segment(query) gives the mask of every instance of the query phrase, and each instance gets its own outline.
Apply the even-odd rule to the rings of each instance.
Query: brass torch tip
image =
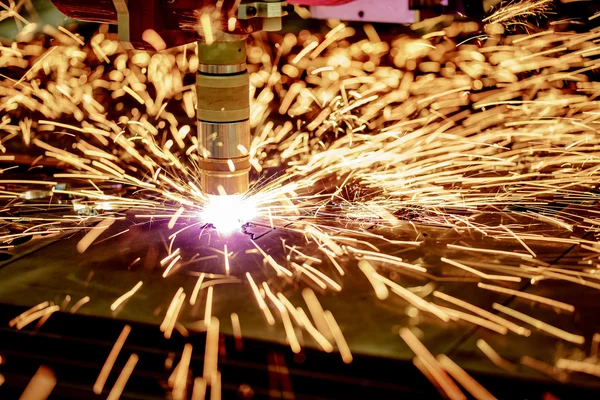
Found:
[[[249,188],[249,169],[240,171],[228,172],[207,171],[205,170],[201,172],[201,181],[203,184],[203,193],[210,195],[234,195],[245,194]]]
[[[219,123],[199,122],[199,141],[201,145],[201,152],[203,156],[198,163],[201,175],[201,180],[203,192],[208,195],[233,195],[247,193],[249,186],[249,174],[251,166],[246,149],[250,147],[250,129],[248,120],[230,123]]]

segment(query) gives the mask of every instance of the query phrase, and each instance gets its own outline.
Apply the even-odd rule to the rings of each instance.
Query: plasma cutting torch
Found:
[[[250,147],[250,123],[249,75],[246,66],[246,38],[248,34],[261,30],[272,31],[281,29],[281,18],[288,13],[287,1],[271,0],[254,1],[218,0],[52,0],[54,4],[63,14],[78,20],[114,24],[118,25],[118,39],[126,49],[161,50],[198,41],[199,67],[196,80],[198,132],[200,161],[200,178],[203,192],[208,195],[229,194],[243,194],[248,190],[250,165],[248,154]],[[211,35],[205,35],[208,29]]]
[[[199,67],[196,80],[199,153],[201,157],[199,165],[203,192],[208,195],[238,195],[248,192],[250,166],[248,152],[251,140],[249,119],[250,115],[249,76],[246,66],[246,38],[252,32],[281,30],[283,18],[294,6],[287,1],[273,0],[51,0],[64,15],[82,21],[114,24],[118,26],[118,39],[126,49],[161,50],[198,41]],[[380,21],[388,22],[391,14],[393,22],[402,23],[410,22],[411,9],[430,9],[447,4],[448,0],[375,0],[290,0],[291,3],[315,6],[316,10],[325,6],[335,14],[327,13],[327,17],[332,17],[337,13],[344,19],[352,19],[352,14],[364,18],[367,9],[367,21],[378,21],[378,13],[386,17]],[[452,0],[461,3],[481,5],[481,0]]]

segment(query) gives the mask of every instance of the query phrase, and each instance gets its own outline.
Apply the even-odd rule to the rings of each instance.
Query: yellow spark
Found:
[[[128,336],[131,331],[131,327],[126,324],[121,333],[117,339],[103,366],[93,387],[93,390],[96,395],[100,395],[102,392],[105,384],[117,358]]]
[[[169,340],[177,323],[186,295],[184,292],[178,298],[169,320],[165,328],[164,333],[164,337]]]
[[[434,379],[440,386],[446,395],[451,399],[467,399],[460,390],[444,370],[436,359],[414,334],[409,328],[401,328],[398,334],[423,363],[427,366],[427,370],[430,372]]]
[[[297,308],[297,313],[298,317],[301,321],[302,325],[306,330],[315,340],[319,345],[325,352],[329,353],[333,351],[333,346],[321,332],[314,327],[305,312],[301,308]]]
[[[568,374],[566,372],[559,369],[541,361],[528,356],[524,356],[520,358],[520,363],[539,372],[550,376],[554,378],[560,382],[566,382],[568,378]]]
[[[139,359],[139,357],[135,354],[131,354],[129,358],[118,377],[106,400],[118,400],[120,397]]]
[[[192,400],[204,400],[206,395],[206,392],[207,384],[205,379],[201,377],[194,378],[194,382],[192,396]]]
[[[497,303],[493,303],[493,308],[504,313],[529,324],[552,335],[573,343],[579,344],[583,344],[586,340],[583,336],[573,334],[565,331],[543,322],[539,320]]]
[[[508,332],[507,328],[482,318],[477,317],[467,313],[449,308],[440,306],[441,309],[447,313],[452,317],[454,317],[458,320],[459,319],[478,325],[498,333],[504,335]]]
[[[275,321],[263,298],[260,293],[256,284],[249,273],[246,271],[246,276],[251,286],[253,292],[258,303],[259,307],[263,313],[269,325],[274,325]]]
[[[185,208],[184,207],[180,207],[175,213],[172,217],[168,224],[168,229],[173,229],[177,221],[181,215],[185,210]]]
[[[556,363],[556,367],[558,368],[576,372],[580,372],[595,376],[600,377],[600,366],[589,362],[582,361],[572,360],[561,358]]]
[[[459,268],[471,273],[484,279],[505,281],[512,282],[520,282],[522,278],[511,276],[495,275],[491,275],[487,274],[465,265],[456,261],[452,260],[442,257],[441,261]]]
[[[210,45],[214,42],[214,38],[213,33],[211,21],[210,14],[206,13],[203,13],[200,18],[200,20],[203,36],[204,34],[204,39],[208,45]]]
[[[172,269],[181,258],[181,255],[177,255],[170,263],[164,271],[162,275],[163,278],[166,278],[169,274]]]
[[[446,246],[449,248],[456,249],[469,252],[469,251],[474,252],[493,254],[506,256],[519,257],[525,259],[531,259],[535,257],[530,254],[524,254],[506,251],[491,249],[476,248],[449,244]]]
[[[353,357],[348,346],[346,341],[340,328],[332,313],[328,310],[324,311],[325,318],[331,331],[336,344],[344,362],[344,363],[348,364],[353,361]]]
[[[304,58],[307,54],[318,46],[318,42],[311,42],[292,60],[292,64],[298,64],[298,62]]]
[[[479,400],[493,400],[497,399],[457,364],[455,362],[445,355],[438,355],[437,359],[441,366],[445,370],[475,398]]]
[[[358,266],[365,275],[374,289],[376,294],[377,298],[381,300],[385,300],[389,296],[389,292],[386,285],[381,281],[375,278],[376,271],[372,266],[367,260],[361,259],[363,260],[359,260]]]
[[[160,265],[163,266],[167,263],[171,261],[172,261],[173,258],[177,257],[180,253],[180,248],[177,248],[177,249],[167,256],[160,261]]]
[[[128,86],[124,86],[123,89],[126,92],[130,95],[141,104],[144,105],[145,103],[142,97],[133,90]]]
[[[201,286],[205,277],[205,273],[201,273],[194,287],[192,294],[190,298],[190,305],[193,306],[195,305]]]
[[[232,330],[236,345],[236,349],[240,352],[243,348],[242,343],[242,334],[240,322],[237,313],[232,313],[231,316],[232,326]]]
[[[485,340],[479,339],[476,344],[479,349],[497,366],[505,370],[513,373],[516,372],[517,366],[501,357]]]
[[[229,275],[230,270],[229,257],[227,246],[225,243],[224,248],[224,258],[226,275]]]
[[[192,345],[188,343],[189,344],[185,344],[183,352],[180,363],[178,364],[178,368],[173,390],[173,400],[184,400],[186,397],[186,392],[189,367],[191,359],[193,349]]]
[[[450,320],[449,316],[445,312],[435,305],[424,300],[419,297],[405,288],[390,280],[384,277],[379,274],[375,273],[374,277],[379,280],[386,284],[395,294],[401,297],[412,304],[417,308],[431,313],[437,317],[444,322],[448,322]]]
[[[284,328],[288,342],[292,351],[297,354],[301,351],[301,347],[295,332],[290,318],[286,308],[284,306],[272,292],[266,282],[263,282],[263,287],[267,296],[273,303],[276,307],[280,313],[283,322]]]
[[[237,20],[235,17],[230,17],[228,20],[228,30],[229,32],[233,32],[234,31],[236,26]]]
[[[55,312],[60,311],[60,306],[56,305],[53,305],[46,308],[34,312],[30,314],[26,317],[19,320],[16,324],[16,329],[20,330],[32,322],[38,319],[51,314]]]
[[[505,226],[501,224],[501,228],[508,232],[511,236],[512,236],[530,253],[533,258],[537,257],[536,253],[518,236],[512,231]]]
[[[76,247],[78,252],[81,253],[85,252],[90,245],[116,221],[112,217],[103,219],[95,226],[78,242]]]
[[[169,325],[174,313],[176,308],[180,297],[183,293],[184,288],[180,287],[175,294],[165,314],[165,316],[163,321],[160,326],[160,331],[164,333]]]
[[[204,364],[203,377],[207,382],[211,382],[217,373],[218,356],[219,336],[219,320],[213,316],[211,320],[207,325],[206,347],[205,348]]]
[[[206,302],[205,306],[204,323],[207,328],[209,328],[211,322],[212,316],[212,310],[213,292],[214,288],[211,286],[208,288]]]
[[[133,288],[121,296],[116,300],[113,303],[110,307],[111,310],[114,311],[122,304],[128,299],[130,298],[140,289],[144,282],[140,281],[133,287]]]
[[[14,327],[18,322],[23,320],[24,319],[29,317],[30,315],[47,307],[50,306],[50,302],[46,301],[45,300],[44,302],[32,307],[15,318],[10,321],[9,322],[9,327]]]
[[[41,366],[36,372],[21,395],[20,399],[43,400],[47,399],[50,395],[57,383],[57,379],[53,370],[45,366]]]
[[[90,297],[89,296],[85,296],[74,304],[71,309],[70,312],[71,314],[75,314],[81,306],[82,306],[90,301]]]
[[[493,285],[478,283],[478,287],[484,289],[509,295],[518,297],[548,305],[557,308],[564,310],[568,312],[575,312],[575,306],[555,300],[546,298],[545,297],[531,294],[501,287]]]
[[[438,291],[434,291],[433,294],[436,297],[466,309],[501,326],[505,327],[510,330],[520,335],[528,337],[531,333],[531,331],[492,313],[467,302]]]

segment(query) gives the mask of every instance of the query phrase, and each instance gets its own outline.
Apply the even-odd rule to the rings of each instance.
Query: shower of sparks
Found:
[[[60,171],[45,179],[0,179],[0,250],[9,249],[21,238],[82,234],[76,250],[86,252],[116,225],[133,220],[135,224],[163,222],[170,230],[168,254],[160,260],[164,279],[186,271],[186,263],[218,257],[203,254],[187,261],[177,242],[186,231],[197,230],[200,236],[213,230],[225,236],[254,226],[295,235],[296,243],[284,242],[285,262],[265,252],[254,234],[247,252],[263,259],[266,277],[275,272],[282,282],[301,289],[307,308],[295,305],[268,280],[254,276],[224,246],[225,277],[202,272],[188,300],[194,306],[202,289],[208,287],[204,321],[208,332],[203,379],[195,378],[194,393],[203,393],[207,385],[219,385],[220,375],[217,370],[219,322],[213,312],[213,285],[245,283],[269,325],[279,324],[294,353],[303,345],[296,335],[301,328],[327,353],[337,349],[346,363],[353,359],[343,333],[344,322],[322,307],[312,287],[322,296],[343,290],[345,274],[361,274],[382,302],[393,296],[440,323],[469,322],[501,334],[531,335],[531,330],[437,289],[440,282],[452,280],[572,312],[576,307],[547,297],[520,293],[519,281],[543,285],[546,280],[598,289],[600,217],[598,183],[600,179],[600,104],[597,99],[600,84],[592,79],[600,65],[599,31],[568,32],[568,24],[519,33],[528,19],[550,13],[550,0],[523,1],[498,10],[481,24],[457,20],[420,38],[405,36],[382,40],[373,27],[365,24],[364,34],[333,20],[328,35],[303,33],[270,36],[276,47],[269,46],[263,34],[252,35],[248,50],[252,101],[251,124],[254,134],[248,153],[258,180],[246,196],[204,196],[198,172],[198,138],[191,133],[196,99],[193,76],[199,63],[192,44],[154,54],[125,52],[103,26],[90,40],[66,29],[44,28],[44,34],[55,39],[51,48],[30,22],[14,11],[3,11],[1,18],[13,18],[22,30],[13,46],[1,47],[0,120],[0,174],[10,176],[15,166],[36,174],[45,167]],[[448,375],[454,376],[469,392],[491,396],[450,359],[433,357],[408,327],[399,334],[417,355],[416,364],[451,397],[463,396]],[[449,244],[434,257],[415,259],[397,257],[398,250],[422,249],[424,239],[419,230],[422,225],[445,227],[465,237],[477,235],[496,244],[473,248],[461,241]],[[496,303],[493,308],[547,333],[582,345],[587,339]],[[538,257],[540,244],[579,246],[580,262],[550,266]],[[179,320],[187,296],[182,286],[174,295],[160,327],[166,338],[185,329]],[[18,329],[61,308],[46,301],[11,321]],[[594,358],[585,361],[560,359],[557,369],[599,375]],[[515,367],[481,338],[477,345],[496,365],[511,371]],[[122,390],[138,359],[133,354],[113,391]],[[120,347],[109,358],[94,389],[100,393],[117,354]],[[407,225],[415,235],[408,241],[393,240],[393,231]],[[420,280],[422,287],[405,287],[397,282],[400,274]],[[22,213],[36,197],[43,199],[44,212]],[[141,282],[111,305],[113,310],[139,290]],[[317,244],[318,254],[304,254],[303,245]],[[375,242],[394,246],[394,255],[381,250]],[[543,362],[528,358],[528,364],[539,370]],[[203,21],[204,36],[210,35],[210,20]],[[72,312],[91,299],[87,297],[74,304]],[[475,254],[485,254],[489,263],[479,262]],[[482,284],[482,279],[511,287]],[[373,225],[390,235],[373,233]],[[428,25],[426,21],[413,26],[416,30]],[[235,315],[237,331],[242,316]]]

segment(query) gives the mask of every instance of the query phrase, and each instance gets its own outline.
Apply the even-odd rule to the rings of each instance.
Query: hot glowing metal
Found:
[[[227,195],[219,196],[209,195],[207,204],[200,213],[200,220],[206,224],[210,224],[221,233],[228,234],[236,231],[240,231],[242,226],[256,218],[257,214],[256,208],[251,199],[246,198],[242,195]]]

